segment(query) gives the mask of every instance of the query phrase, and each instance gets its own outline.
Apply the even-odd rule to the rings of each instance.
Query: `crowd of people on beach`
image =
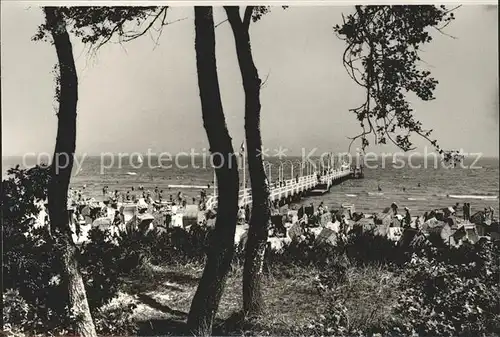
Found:
[[[86,185],[77,190],[70,188],[68,199],[68,205],[71,210],[72,223],[88,223],[100,217],[112,217],[112,224],[118,227],[124,225],[123,216],[119,210],[119,204],[137,204],[139,213],[144,212],[148,209],[158,211],[165,214],[165,224],[168,229],[172,215],[188,205],[188,198],[180,190],[176,195],[170,194],[168,198],[164,198],[164,191],[157,186],[152,191],[145,189],[142,184],[137,187],[131,186],[127,191],[110,191],[107,185],[102,188],[103,201],[98,201],[94,198],[85,197]],[[297,219],[302,226],[316,226],[324,214],[330,213],[332,219],[326,227],[331,226],[335,231],[346,234],[353,223],[366,216],[362,213],[352,213],[349,208],[346,212],[330,210],[322,201],[316,209],[313,203],[297,207]],[[401,213],[398,206],[394,201],[390,207],[391,218],[398,220],[399,225],[403,228],[413,227],[418,230],[422,224],[434,217],[437,212],[444,213],[446,217],[452,215],[457,217],[460,210],[461,216],[466,222],[471,220],[471,203],[464,203],[462,207],[458,202],[449,208],[437,209],[424,213],[422,217],[412,217],[409,207],[405,207]],[[238,224],[243,225],[249,223],[251,210],[250,205],[246,204],[239,207],[238,212]],[[198,198],[192,198],[192,204],[197,205],[199,211],[206,211],[207,192],[202,188]],[[280,206],[277,200],[271,203],[271,216],[280,216]],[[493,206],[485,209],[481,213],[484,218],[493,219],[494,213]],[[271,231],[279,236],[283,231],[282,226],[271,224]],[[276,181],[277,186],[285,186],[286,181]],[[366,217],[377,217],[374,215]]]
[[[366,215],[361,212],[352,212],[351,208],[336,210],[330,210],[322,201],[316,209],[313,203],[301,206],[296,211],[296,220],[304,230],[318,228],[327,228],[332,230],[339,234],[347,235],[353,225],[363,218],[369,218],[373,219],[374,224],[382,224],[380,216],[389,216],[389,227],[398,227],[402,230],[409,228],[422,231],[424,223],[434,218],[446,219],[451,216],[455,217],[459,216],[458,212],[462,211],[462,217],[465,223],[471,223],[471,207],[470,203],[464,203],[460,210],[459,202],[452,206],[440,209],[438,208],[424,213],[423,216],[412,217],[409,207],[405,207],[401,213],[398,206],[394,201],[389,208],[383,212]],[[286,236],[286,230],[281,222],[279,208],[274,208],[272,214],[277,220],[272,222],[270,230],[271,236]],[[474,214],[480,214],[473,219],[476,222],[484,223],[489,221],[494,222],[494,210],[492,206]],[[330,213],[327,222],[321,225],[322,218],[326,213]],[[293,222],[290,218],[288,222]]]
[[[157,186],[154,189],[154,191],[146,190],[143,185],[139,185],[136,189],[133,185],[130,189],[121,192],[117,190],[109,191],[109,186],[104,186],[102,190],[103,199],[105,204],[117,204],[118,202],[125,203],[135,203],[142,199],[149,205],[168,203],[170,205],[185,207],[188,205],[188,197],[183,194],[180,190],[174,198],[173,194],[169,195],[168,200],[164,195],[164,191]],[[202,210],[206,201],[207,195],[205,190],[202,190],[198,199],[198,203],[195,197],[191,198],[192,204],[197,204]]]
[[[168,200],[164,200],[163,191],[156,186],[153,192],[145,189],[143,185],[136,187],[132,186],[129,190],[119,192],[118,190],[110,191],[108,186],[103,186],[102,190],[103,200],[99,201],[95,198],[86,196],[86,184],[79,189],[70,188],[68,192],[68,208],[72,225],[76,226],[76,233],[82,225],[88,225],[98,218],[112,218],[112,225],[119,226],[124,225],[123,215],[119,212],[119,206],[125,204],[137,204],[138,214],[144,214],[147,210],[156,211],[167,213],[185,208],[188,204],[188,198],[180,190],[175,197],[170,193]],[[204,210],[207,196],[205,190],[202,190],[198,199],[198,210]],[[48,216],[45,215],[44,224],[48,226]],[[196,205],[196,198],[192,197],[192,203]]]

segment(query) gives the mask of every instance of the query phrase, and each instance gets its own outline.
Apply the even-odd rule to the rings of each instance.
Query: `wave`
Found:
[[[376,196],[380,196],[385,194],[382,192],[368,192],[368,195]]]
[[[135,172],[127,172],[128,175],[137,175],[137,173]]]
[[[168,185],[168,188],[189,188],[200,189],[204,189],[208,187],[208,185]]]
[[[470,199],[489,200],[494,200],[498,198],[498,196],[496,195],[448,195],[449,198],[460,199]]]
[[[426,201],[427,199],[423,197],[410,197],[408,198],[407,199],[407,200],[412,201]]]
[[[346,194],[347,197],[357,197],[357,194]]]

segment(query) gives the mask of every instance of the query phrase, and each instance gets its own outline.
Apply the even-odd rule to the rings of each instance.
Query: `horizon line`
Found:
[[[430,153],[426,155],[422,154],[408,153],[408,154],[396,151],[394,152],[390,152],[368,152],[368,154],[373,153],[382,156],[382,154],[390,155],[394,155],[396,154],[403,157],[409,157],[411,154],[415,157],[429,157],[440,153],[436,152]],[[110,155],[117,156],[120,154],[127,154],[127,156],[123,155],[122,157],[125,158],[139,154],[144,157],[148,158],[147,154],[138,152],[118,152],[114,153],[106,153],[106,156]],[[18,154],[8,155],[2,155],[2,159],[7,158],[21,158],[25,156],[34,158],[44,152],[36,154],[22,155]],[[76,157],[101,157],[101,154],[88,154],[75,154]],[[500,159],[500,155],[482,155],[482,158],[489,158]],[[180,151],[176,153],[169,153],[173,156],[178,155],[181,153],[188,156],[191,154],[183,151]],[[284,158],[289,157],[302,157],[302,154],[292,154],[283,156]],[[210,154],[208,152],[204,154],[197,153],[191,157],[203,157]],[[474,156],[480,153],[472,153],[464,156],[465,158],[472,157],[476,157]],[[339,153],[332,152],[334,156],[340,154],[347,155],[347,152],[337,152]],[[278,156],[269,155],[265,157],[272,158],[274,157],[278,158]],[[310,157],[319,157],[322,155],[312,155]],[[154,154],[150,157],[158,157],[158,154]],[[239,151],[234,151],[234,154],[239,154]],[[170,152],[162,152],[165,154]],[[355,153],[351,153],[351,155],[355,155]]]

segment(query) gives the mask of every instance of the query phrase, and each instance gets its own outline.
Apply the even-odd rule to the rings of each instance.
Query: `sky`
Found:
[[[166,26],[156,45],[156,33],[125,44],[109,43],[93,54],[73,36],[72,41],[79,79],[79,91],[77,133],[77,154],[97,155],[103,152],[123,153],[140,152],[187,152],[209,148],[201,117],[201,108],[197,83],[194,43],[194,12],[192,7],[173,7],[167,12],[169,21],[181,20]],[[286,148],[289,155],[300,155],[303,149],[317,148],[321,151],[346,151],[351,138],[360,132],[360,126],[350,109],[363,103],[363,92],[348,76],[341,62],[345,44],[333,34],[332,26],[342,21],[342,13],[352,13],[353,7],[301,7],[276,8],[250,27],[252,49],[260,77],[267,82],[261,92],[262,113],[261,122],[264,146],[271,149]],[[434,32],[432,43],[424,47],[421,56],[425,63],[421,65],[430,70],[439,83],[435,93],[436,99],[429,102],[412,101],[416,116],[426,128],[433,128],[434,134],[444,149],[462,149],[467,153],[482,153],[486,156],[499,156],[498,63],[498,28],[497,7],[465,5],[456,11],[456,20],[445,29],[453,38]],[[54,47],[46,42],[33,42],[31,38],[43,20],[41,9],[28,3],[3,1],[1,5],[2,155],[22,155],[28,153],[53,153],[57,122],[55,112],[53,68],[57,60]],[[239,148],[244,136],[244,96],[232,33],[228,22],[223,22],[216,29],[216,48],[218,72],[226,120],[235,148]],[[223,8],[215,8],[214,16],[216,24],[226,19]],[[393,146],[370,146],[369,151],[379,152],[394,151]],[[419,153],[427,143],[423,139],[414,138]]]

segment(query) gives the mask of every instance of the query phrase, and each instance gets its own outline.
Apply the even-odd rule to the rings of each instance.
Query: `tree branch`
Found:
[[[223,23],[228,21],[228,19],[226,19],[222,21],[215,25],[214,28],[216,28]]]
[[[128,42],[136,39],[142,36],[151,28],[161,15],[162,14],[165,12],[166,13],[168,7],[163,7],[160,12],[156,14],[154,18],[150,23],[142,32],[133,34],[131,35],[124,35],[123,43],[124,42]]]

